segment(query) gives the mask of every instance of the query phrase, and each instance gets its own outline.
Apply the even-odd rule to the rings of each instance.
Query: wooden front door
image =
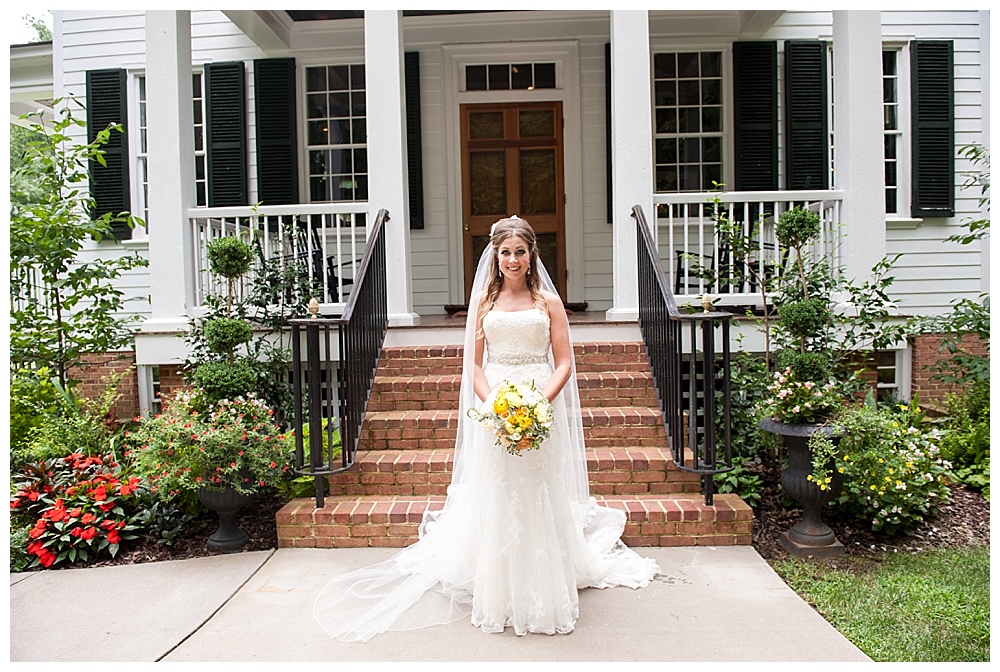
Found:
[[[562,102],[505,104],[461,104],[463,222],[466,302],[469,301],[476,265],[488,241],[491,225],[499,219],[515,214],[529,222],[536,234],[540,257],[564,301],[566,280],[565,251],[565,211],[562,125]]]

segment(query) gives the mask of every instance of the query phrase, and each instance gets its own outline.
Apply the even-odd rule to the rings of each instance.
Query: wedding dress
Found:
[[[424,514],[419,541],[385,561],[332,579],[317,598],[313,615],[331,636],[346,641],[364,641],[386,630],[410,630],[466,618],[486,632],[500,632],[510,625],[516,634],[572,632],[578,617],[578,588],[645,585],[660,571],[654,560],[641,557],[619,541],[626,521],[625,512],[600,506],[589,496],[575,368],[564,390],[553,401],[553,424],[550,436],[538,449],[512,455],[496,444],[492,432],[467,418],[467,409],[480,403],[471,393],[471,353],[466,359],[453,480],[443,510]],[[486,345],[483,370],[492,390],[502,381],[533,382],[542,390],[552,371],[548,312],[535,308],[515,312],[490,311],[482,322]],[[475,326],[467,327],[467,342]]]

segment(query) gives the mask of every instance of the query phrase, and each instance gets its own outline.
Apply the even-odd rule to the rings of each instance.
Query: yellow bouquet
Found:
[[[487,412],[482,413],[475,409],[468,409],[469,416],[495,432],[497,445],[513,455],[520,455],[523,450],[537,450],[542,442],[549,436],[553,416],[552,407],[548,400],[535,388],[534,381],[523,383],[513,383],[504,380],[489,395],[483,405]]]

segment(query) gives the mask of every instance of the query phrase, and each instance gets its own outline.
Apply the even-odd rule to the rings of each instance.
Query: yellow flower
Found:
[[[881,458],[879,458],[878,461],[879,463],[883,463],[885,461]]]
[[[843,468],[839,468],[839,473],[844,473],[844,469]]]
[[[507,400],[502,396],[497,398],[494,402],[493,407],[494,412],[498,415],[501,415],[507,411],[509,407]]]
[[[876,491],[876,486],[871,484],[870,489],[874,491],[875,489]]]
[[[807,475],[807,480],[811,481],[812,479],[813,481],[813,476],[811,475]]]

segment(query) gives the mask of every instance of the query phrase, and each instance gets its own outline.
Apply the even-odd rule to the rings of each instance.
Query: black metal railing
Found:
[[[340,317],[322,318],[316,317],[291,320],[292,337],[293,381],[295,400],[294,426],[296,443],[295,460],[296,474],[315,476],[316,508],[324,508],[325,477],[351,468],[354,464],[361,430],[388,326],[386,268],[385,222],[389,221],[388,212],[383,209],[378,212],[344,311]],[[336,450],[334,430],[340,428],[340,466],[335,465]],[[304,429],[308,429],[309,461],[305,460]],[[302,357],[301,334],[305,331],[305,362]],[[304,400],[308,403],[308,418],[303,417]],[[303,374],[306,388],[303,395]]]
[[[706,505],[712,505],[714,493],[714,474],[732,470],[732,459],[730,428],[730,360],[729,329],[731,313],[710,312],[706,305],[705,312],[684,314],[679,311],[660,261],[655,244],[641,207],[637,205],[631,210],[637,226],[639,310],[639,323],[673,460],[679,469],[701,474]],[[716,352],[716,326],[721,330],[721,353]],[[717,427],[722,428],[722,442],[718,440]],[[685,325],[690,328],[685,340]]]

